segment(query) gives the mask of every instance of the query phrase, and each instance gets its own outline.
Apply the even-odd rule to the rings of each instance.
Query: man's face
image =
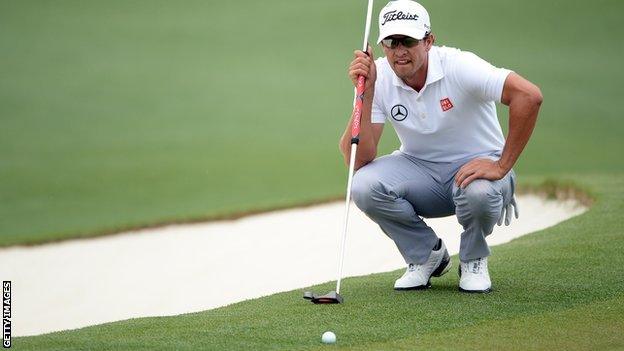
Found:
[[[418,72],[425,68],[424,64],[427,62],[428,52],[433,42],[432,34],[421,40],[418,40],[401,35],[393,35],[382,40],[382,47],[390,65],[397,76],[405,81],[410,81],[418,76]],[[389,45],[389,41],[385,39],[399,39],[394,41]]]

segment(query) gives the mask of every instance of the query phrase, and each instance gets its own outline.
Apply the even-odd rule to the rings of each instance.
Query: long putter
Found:
[[[316,304],[333,304],[344,302],[343,297],[339,294],[340,290],[346,244],[346,240],[351,194],[352,179],[353,177],[355,160],[359,138],[361,117],[364,94],[365,84],[366,80],[364,76],[359,76],[355,90],[352,128],[351,137],[351,148],[349,170],[346,196],[343,233],[341,243],[336,290],[323,295],[317,295],[312,292],[305,292],[303,297]],[[367,52],[368,46],[368,42],[373,6],[373,0],[368,0],[368,4],[363,46],[362,51]]]

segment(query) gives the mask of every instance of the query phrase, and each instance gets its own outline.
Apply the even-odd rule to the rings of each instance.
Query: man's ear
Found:
[[[425,41],[426,43],[427,49],[428,51],[435,42],[435,35],[432,33],[430,33],[427,37]]]

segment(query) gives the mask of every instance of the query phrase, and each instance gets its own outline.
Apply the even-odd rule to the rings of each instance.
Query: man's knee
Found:
[[[365,169],[366,166],[356,172],[352,180],[352,186],[351,193],[353,201],[362,212],[369,214],[374,213],[378,206],[380,196],[383,196],[384,191],[384,187],[377,177],[372,174]]]
[[[454,200],[458,217],[464,216],[468,215],[473,218],[487,219],[496,221],[499,218],[503,204],[503,194],[495,188],[492,181],[482,179],[478,179],[471,182],[465,189],[456,189],[454,195]]]

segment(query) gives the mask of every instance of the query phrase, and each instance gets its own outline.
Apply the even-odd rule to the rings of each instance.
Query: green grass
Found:
[[[302,290],[283,293],[204,312],[173,317],[144,318],[40,336],[14,339],[16,349],[32,350],[46,348],[55,349],[196,350],[200,349],[221,350],[297,350],[328,349],[319,342],[321,333],[330,329],[338,335],[338,349],[369,350],[475,350],[494,349],[517,350],[562,349],[624,349],[624,260],[624,240],[622,212],[624,208],[624,177],[577,176],[596,193],[596,203],[588,212],[551,228],[517,239],[508,244],[493,248],[490,269],[495,291],[486,295],[461,294],[457,290],[457,276],[454,270],[440,279],[434,280],[432,289],[418,292],[395,292],[391,286],[401,271],[346,279],[342,291],[346,301],[343,305],[316,306],[301,299]],[[334,289],[332,284],[323,284],[312,289],[322,292]]]
[[[346,173],[336,145],[351,109],[352,90],[345,71],[353,50],[361,45],[365,6],[364,1],[187,1],[182,4],[168,1],[0,1],[0,246],[93,235],[166,222],[210,218],[261,209],[268,209],[337,197],[344,192]],[[618,151],[624,149],[624,108],[618,103],[624,72],[620,67],[624,46],[618,44],[624,32],[619,19],[624,7],[620,0],[598,0],[588,6],[582,1],[427,1],[438,44],[470,49],[499,66],[512,68],[538,84],[546,97],[534,136],[515,169],[520,176],[574,173],[622,173],[624,166]],[[380,148],[385,153],[397,147],[397,139],[388,127]],[[507,113],[501,108],[500,118],[506,129]],[[375,26],[370,37],[378,35]],[[378,0],[376,11],[384,4]]]

